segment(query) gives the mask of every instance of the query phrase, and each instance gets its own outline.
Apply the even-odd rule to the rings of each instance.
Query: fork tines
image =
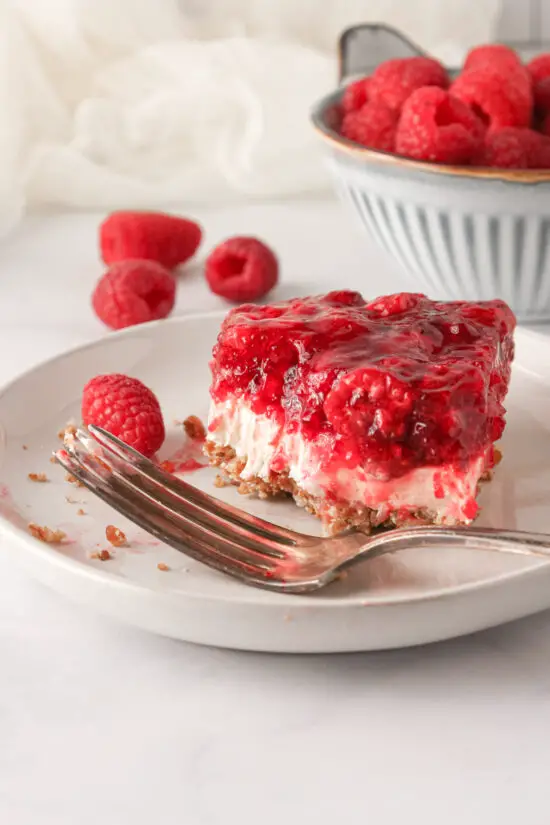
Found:
[[[231,575],[261,584],[261,579],[279,578],[291,560],[284,551],[311,544],[311,538],[264,521],[210,496],[182,480],[168,473],[114,436],[99,427],[90,426],[88,430],[80,429],[65,436],[65,449],[58,450],[55,455],[58,462],[89,489],[121,513],[164,542],[208,565]]]

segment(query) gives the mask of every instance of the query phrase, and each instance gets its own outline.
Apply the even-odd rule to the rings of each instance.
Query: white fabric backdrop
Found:
[[[454,54],[491,37],[500,0],[476,0],[474,15],[469,0],[315,0],[34,0],[0,0],[0,109],[2,113],[0,191],[4,230],[14,223],[26,207],[48,204],[104,208],[207,201],[250,196],[276,197],[321,190],[327,186],[307,117],[311,103],[335,84],[336,75],[334,47],[339,31],[354,22],[384,20],[401,28],[426,48],[445,58],[451,48]]]

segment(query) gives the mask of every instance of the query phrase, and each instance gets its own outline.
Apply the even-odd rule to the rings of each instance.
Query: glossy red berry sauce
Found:
[[[514,314],[503,301],[437,303],[420,294],[395,294],[367,302],[356,292],[340,291],[321,296],[302,298],[270,306],[245,305],[231,311],[224,322],[213,353],[211,393],[215,403],[237,398],[245,401],[255,413],[275,418],[287,431],[324,445],[324,451],[346,467],[361,465],[383,479],[399,476],[415,467],[450,463],[461,466],[501,436],[504,426],[503,400],[508,387],[513,350]]]

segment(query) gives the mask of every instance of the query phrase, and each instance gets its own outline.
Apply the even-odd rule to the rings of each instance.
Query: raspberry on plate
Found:
[[[369,101],[384,103],[388,107],[399,111],[405,102],[414,91],[420,88],[428,86],[449,87],[449,77],[444,67],[437,61],[433,59],[419,56],[418,57],[388,60],[379,65],[371,76],[369,87]]]
[[[433,87],[427,87],[415,91],[404,104],[396,135],[395,148],[398,153],[416,159],[440,163],[457,164],[468,164],[474,161],[481,149],[484,131],[483,124],[466,104],[455,98],[444,89]]]
[[[86,426],[93,424],[103,428],[146,456],[151,457],[158,451],[164,442],[165,430],[161,409],[155,394],[139,380],[122,374],[97,375],[88,382],[83,390],[82,403],[82,419]]]
[[[531,168],[545,168],[548,161],[548,142],[546,138],[532,129],[507,127],[499,130],[491,130],[487,134],[480,160],[480,165],[489,167],[526,169]]]
[[[174,306],[176,289],[175,279],[169,271],[159,264],[152,261],[128,260],[113,264],[99,280],[92,296],[92,306],[98,317],[111,329],[119,329],[134,325],[164,318],[169,315]]]
[[[186,261],[194,255],[202,239],[202,229],[195,221],[180,217],[163,213],[139,211],[119,211],[111,214],[101,224],[99,234],[100,249],[103,261],[108,264],[129,259],[142,259],[155,261],[168,269],[172,269]]]
[[[365,77],[351,83],[346,87],[342,96],[342,108],[345,114],[358,110],[368,102],[369,93],[370,77]]]
[[[392,152],[395,148],[395,136],[399,114],[380,102],[368,102],[359,110],[348,113],[342,121],[341,134],[348,139],[367,147],[378,150]]]
[[[278,281],[278,261],[272,250],[264,243],[254,237],[231,237],[215,247],[206,260],[205,275],[210,289],[217,295],[238,303],[253,301],[268,293]]]
[[[533,98],[531,85],[525,73],[521,70],[509,72],[504,79],[498,71],[482,68],[461,73],[453,83],[450,90],[453,96],[458,98],[471,107],[478,116],[482,118],[488,127],[495,129],[509,126],[518,127],[528,127],[531,123],[533,108]]]
[[[298,299],[267,306],[246,305],[232,310],[224,321],[213,352],[210,414],[205,449],[211,463],[246,492],[257,492],[263,497],[285,492],[320,518],[327,532],[336,532],[350,526],[392,526],[414,521],[443,524],[467,524],[476,516],[478,483],[494,465],[493,443],[504,430],[504,401],[510,376],[515,320],[512,312],[501,300],[482,303],[432,301],[420,294],[389,295],[366,303],[359,293],[342,290],[322,296]]]

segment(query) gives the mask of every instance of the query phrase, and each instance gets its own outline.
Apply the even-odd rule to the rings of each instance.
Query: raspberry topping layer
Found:
[[[451,464],[463,468],[473,457],[483,454],[502,433],[504,426],[503,400],[509,383],[515,316],[503,301],[437,303],[420,294],[397,294],[366,302],[358,292],[343,291],[266,306],[244,305],[230,312],[223,324],[213,355],[211,395],[215,403],[243,401],[255,415],[264,415],[289,432],[322,446],[326,459],[350,469],[359,465],[375,478],[389,480],[418,467]]]

